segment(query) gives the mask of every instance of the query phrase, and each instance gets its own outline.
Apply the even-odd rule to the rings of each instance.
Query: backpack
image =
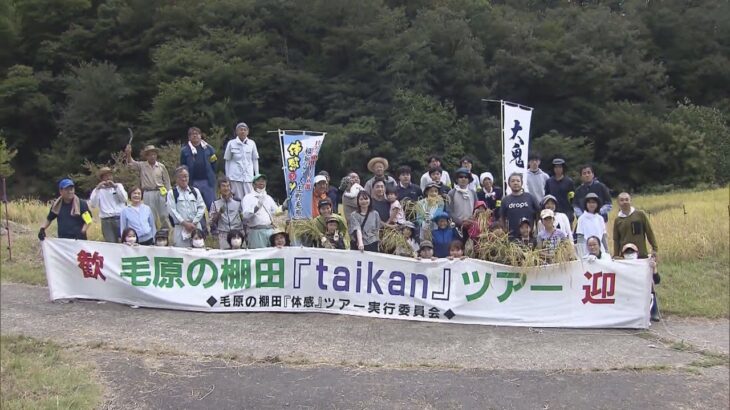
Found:
[[[172,189],[172,190],[175,203],[176,205],[178,203],[178,199],[180,194],[176,186]],[[195,199],[197,200],[198,198],[197,189],[191,186],[191,190]],[[174,220],[173,219],[171,215],[168,215],[168,216],[171,226],[175,226]]]

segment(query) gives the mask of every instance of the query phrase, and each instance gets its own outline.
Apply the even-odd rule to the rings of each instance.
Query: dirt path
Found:
[[[421,323],[320,314],[213,314],[130,308],[118,304],[89,302],[49,303],[47,288],[4,283],[0,288],[2,334],[20,334],[55,341],[96,361],[108,387],[108,408],[279,408],[289,406],[352,408],[475,408],[719,408],[726,408],[728,401],[728,320],[667,319],[650,331],[539,329]]]

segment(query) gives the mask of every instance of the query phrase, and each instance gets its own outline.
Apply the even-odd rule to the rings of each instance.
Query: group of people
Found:
[[[526,172],[509,175],[505,192],[496,184],[492,172],[474,174],[472,158],[465,156],[451,175],[444,169],[438,156],[428,156],[426,170],[414,184],[412,170],[407,164],[397,168],[394,176],[388,175],[389,161],[381,157],[372,158],[366,166],[373,175],[363,185],[357,172],[351,170],[335,188],[327,171],[321,171],[313,180],[312,215],[319,232],[314,239],[299,238],[275,227],[274,216],[287,208],[287,202],[281,208],[266,191],[267,177],[259,172],[259,156],[256,143],[249,136],[249,125],[240,122],[235,128],[236,137],[227,142],[224,153],[225,176],[216,176],[217,155],[214,148],[204,140],[200,129],[193,127],[188,130],[188,142],[183,147],[171,181],[166,165],[158,161],[158,150],[150,145],[141,150],[142,161],[134,160],[131,145],[125,148],[126,165],[139,173],[138,183],[127,191],[123,185],[113,181],[113,170],[105,166],[98,171],[99,182],[92,192],[88,203],[76,195],[73,180],[63,178],[58,185],[60,196],[52,205],[46,221],[38,232],[41,239],[53,219],[58,219],[58,237],[84,239],[91,220],[90,208],[98,208],[104,241],[130,244],[204,248],[207,234],[215,235],[219,249],[258,248],[294,244],[306,246],[379,252],[384,228],[396,229],[402,236],[402,245],[388,251],[399,255],[423,258],[464,258],[465,242],[483,237],[485,229],[505,231],[511,240],[529,249],[541,249],[548,264],[561,244],[575,246],[578,256],[589,260],[610,258],[607,230],[608,213],[613,209],[609,189],[595,177],[593,166],[585,165],[579,169],[581,181],[577,186],[566,174],[567,164],[563,158],[552,159],[552,175],[542,171],[540,155],[530,154]],[[613,256],[629,258],[632,253],[640,258],[655,257],[657,245],[647,214],[632,207],[630,194],[623,192],[618,197],[619,211],[613,227]],[[646,241],[653,247],[648,253]]]

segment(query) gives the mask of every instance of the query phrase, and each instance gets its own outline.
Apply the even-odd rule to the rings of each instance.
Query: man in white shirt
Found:
[[[235,130],[237,137],[228,142],[224,153],[225,167],[225,173],[231,183],[231,189],[235,198],[240,200],[247,194],[253,192],[253,177],[259,173],[259,155],[255,141],[248,138],[249,130],[247,124],[242,122],[237,125]]]
[[[429,183],[433,182],[429,174],[429,170],[436,167],[441,167],[441,162],[439,157],[433,155],[428,158],[428,164],[426,172],[422,175],[420,182],[420,187],[422,192],[425,192],[425,188]],[[442,168],[440,182],[446,187],[450,188],[452,184],[450,177],[447,171]]]
[[[192,247],[191,236],[195,229],[201,229],[200,222],[204,215],[206,208],[201,192],[196,188],[189,185],[189,174],[186,166],[180,166],[175,170],[176,186],[167,193],[167,205],[169,216],[174,227],[173,232],[173,246],[178,247]]]
[[[263,248],[269,246],[269,238],[274,231],[273,218],[278,206],[272,197],[266,193],[266,188],[267,180],[265,175],[258,174],[254,177],[253,181],[254,191],[245,195],[242,201],[242,211],[245,224],[247,228],[248,247],[251,249]]]
[[[102,232],[105,242],[119,243],[120,221],[120,214],[122,210],[126,206],[127,194],[122,184],[113,182],[113,172],[111,168],[107,167],[101,167],[99,171],[100,182],[94,189],[91,194],[89,202],[91,208],[98,208],[100,216]]]

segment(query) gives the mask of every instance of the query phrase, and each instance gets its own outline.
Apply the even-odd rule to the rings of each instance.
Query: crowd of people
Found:
[[[200,128],[190,128],[171,182],[167,166],[158,160],[158,149],[149,144],[140,153],[142,160],[134,160],[129,144],[125,150],[126,165],[138,172],[138,183],[128,189],[114,181],[112,168],[104,167],[98,171],[99,184],[92,191],[88,202],[76,195],[74,182],[66,177],[58,183],[60,197],[54,201],[38,236],[42,241],[52,220],[57,220],[59,238],[86,239],[86,232],[92,220],[89,208],[98,208],[104,241],[130,244],[201,248],[206,246],[206,238],[212,235],[220,249],[262,248],[295,245],[389,253],[427,259],[465,257],[465,245],[483,238],[487,232],[505,232],[512,241],[527,249],[540,251],[545,263],[551,263],[559,246],[569,246],[580,257],[589,261],[610,258],[606,224],[613,204],[609,189],[595,177],[593,166],[585,165],[579,168],[581,182],[576,185],[566,173],[568,164],[561,158],[551,159],[552,175],[542,171],[540,155],[530,153],[527,172],[509,175],[504,193],[491,172],[473,173],[473,160],[465,155],[451,175],[444,169],[437,154],[426,159],[426,171],[413,183],[413,169],[406,165],[397,168],[394,176],[389,175],[390,163],[385,157],[371,158],[366,167],[372,175],[363,185],[358,172],[350,171],[335,187],[327,171],[321,171],[313,180],[312,219],[318,233],[304,237],[275,226],[275,217],[285,212],[288,204],[279,205],[266,191],[268,180],[259,170],[259,155],[255,141],[249,138],[249,125],[240,122],[235,128],[236,137],[227,142],[224,153],[225,175],[216,175],[217,156],[214,148],[204,140]],[[613,225],[613,258],[651,258],[654,270],[657,245],[647,214],[631,206],[631,196],[623,191],[618,197],[619,211]],[[381,241],[386,230],[398,232],[400,245],[386,250]]]

